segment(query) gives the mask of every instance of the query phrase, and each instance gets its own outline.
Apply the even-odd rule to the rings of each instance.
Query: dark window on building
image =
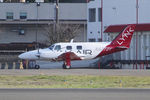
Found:
[[[82,50],[82,46],[77,46],[78,51],[79,50]]]
[[[6,19],[13,19],[13,12],[7,12],[6,15]]]
[[[54,49],[55,50],[59,51],[61,48],[61,46],[60,45],[56,45]]]
[[[20,12],[20,19],[27,19],[27,13],[25,12]]]
[[[98,8],[98,21],[101,22],[102,20],[102,8]]]
[[[67,46],[66,49],[68,50],[72,50],[72,46]]]
[[[26,0],[27,3],[34,3],[36,1],[34,0]]]
[[[94,8],[90,8],[89,11],[89,22],[95,22],[96,20],[96,9]]]
[[[95,42],[97,40],[93,38],[92,38],[88,40],[90,41],[88,42]]]
[[[17,3],[21,1],[19,0],[3,0],[3,2],[12,3]]]

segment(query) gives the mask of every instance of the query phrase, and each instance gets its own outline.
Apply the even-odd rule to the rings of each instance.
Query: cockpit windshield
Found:
[[[54,49],[55,50],[59,51],[61,49],[61,45],[56,45]]]
[[[48,48],[51,50],[53,50],[53,49],[55,45],[52,45]]]

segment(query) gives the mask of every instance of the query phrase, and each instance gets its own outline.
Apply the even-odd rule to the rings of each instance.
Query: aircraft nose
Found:
[[[21,54],[18,56],[20,59],[33,60],[35,60],[39,58],[35,55],[37,55],[37,50],[32,50],[34,51],[29,51]]]
[[[20,59],[26,59],[26,53],[23,53],[18,56]]]

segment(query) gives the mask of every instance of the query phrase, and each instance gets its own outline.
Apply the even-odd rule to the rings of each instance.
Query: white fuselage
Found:
[[[57,43],[53,45],[48,48],[36,50],[31,51],[23,53],[24,54],[19,55],[19,58],[26,59],[36,60],[38,59],[43,60],[47,59],[49,60],[53,60],[57,59],[60,55],[65,53],[67,52],[71,52],[75,54],[76,56],[80,57],[81,60],[86,59],[91,59],[96,58],[99,53],[108,45],[111,43],[109,42],[73,42],[71,43]],[[38,57],[39,56],[41,57]]]

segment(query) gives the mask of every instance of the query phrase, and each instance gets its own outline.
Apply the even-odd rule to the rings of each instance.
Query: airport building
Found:
[[[110,56],[103,57],[102,63],[105,65],[117,66],[117,68],[130,69],[144,69],[148,68],[150,61],[150,34],[150,15],[148,9],[150,9],[150,0],[92,0],[88,3],[87,16],[88,14],[87,31],[87,40],[90,41],[100,41],[98,40],[105,41],[112,41],[121,31],[125,26],[127,24],[136,24],[137,26],[133,36],[130,49],[120,52],[113,54]]]
[[[39,1],[37,0],[33,3],[29,3],[28,1],[8,0],[1,0],[0,7],[0,42],[1,46],[7,47],[9,43],[10,44],[19,44],[23,45],[28,44],[29,47],[36,42],[43,43],[41,44],[46,44],[47,40],[48,40],[47,33],[47,29],[56,23],[56,3],[51,1],[55,1],[54,0],[50,0],[50,1],[51,2],[46,3],[43,1]],[[71,25],[79,25],[78,32],[79,34],[75,37],[75,41],[86,41],[86,33],[87,27],[86,29],[87,21],[87,11],[86,13],[87,6],[86,2],[81,2],[84,0],[79,1],[81,0],[77,0],[75,3],[71,2],[72,3],[69,3],[65,1],[61,3],[59,3],[58,19],[60,24]]]

